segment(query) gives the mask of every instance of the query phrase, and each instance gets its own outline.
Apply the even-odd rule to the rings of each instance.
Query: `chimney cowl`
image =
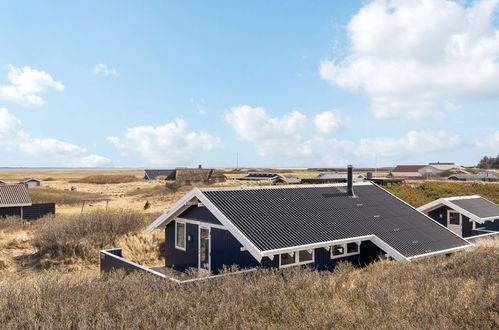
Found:
[[[348,165],[347,170],[347,194],[350,196],[354,196],[353,187],[353,167],[352,165]]]

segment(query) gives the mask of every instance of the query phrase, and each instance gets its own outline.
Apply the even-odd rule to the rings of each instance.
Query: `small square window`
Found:
[[[299,262],[313,261],[313,252],[309,252],[308,250],[302,250],[300,251],[299,252]]]
[[[345,254],[344,247],[341,243],[340,245],[334,245],[332,248],[332,255],[335,256],[339,256]]]
[[[347,253],[349,254],[358,253],[359,251],[359,243],[355,242],[352,242],[347,244]]]
[[[281,261],[281,266],[288,265],[295,263],[295,255],[293,252],[291,255],[287,253],[285,253],[280,255]]]

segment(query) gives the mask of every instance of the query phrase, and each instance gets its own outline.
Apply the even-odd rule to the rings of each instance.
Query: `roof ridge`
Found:
[[[255,190],[278,189],[284,189],[307,188],[312,188],[335,187],[346,187],[348,183],[335,183],[333,184],[304,184],[288,185],[266,186],[251,186],[229,187],[220,187],[198,188],[201,192],[218,191],[232,191]],[[353,184],[354,186],[375,185],[370,182],[354,182]]]

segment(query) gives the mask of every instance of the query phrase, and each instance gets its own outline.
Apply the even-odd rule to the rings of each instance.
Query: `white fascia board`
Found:
[[[195,195],[205,206],[220,222],[248,251],[258,262],[262,262],[261,261],[264,255],[225,215],[204,195],[200,189],[194,187]]]
[[[7,207],[19,207],[30,206],[33,204],[29,203],[26,203],[22,204],[0,204],[0,208]]]
[[[195,189],[193,189],[185,195],[180,199],[171,207],[167,211],[161,215],[152,223],[147,227],[147,231],[150,232],[155,229],[161,229],[165,227],[173,218],[189,207],[189,203],[195,196]]]
[[[353,237],[345,239],[334,240],[330,241],[315,243],[305,245],[295,246],[285,248],[270,250],[263,251],[262,254],[267,257],[279,254],[294,252],[301,250],[330,247],[329,246],[337,244],[341,244],[359,241],[371,240],[375,235],[364,235],[366,236]]]
[[[433,256],[441,254],[453,253],[454,252],[468,248],[473,246],[473,244],[463,239],[469,244],[461,246],[448,249],[440,250],[427,253],[413,256],[406,258],[410,261],[421,258]]]
[[[425,212],[429,212],[443,205],[444,205],[442,197],[438,199],[431,202],[421,206],[416,209],[419,211],[425,213]]]

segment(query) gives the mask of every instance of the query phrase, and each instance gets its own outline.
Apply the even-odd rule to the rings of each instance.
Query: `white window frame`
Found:
[[[186,251],[187,235],[186,236],[187,226],[186,222],[176,220],[175,223],[175,248],[179,250]],[[184,245],[183,247],[178,245],[177,242],[177,228],[178,224],[183,224],[184,226]]]
[[[293,253],[294,260],[295,262],[290,264],[282,265],[281,262],[281,258],[282,254],[286,254],[287,253],[283,253],[278,255],[279,263],[279,268],[285,268],[295,266],[308,264],[316,262],[315,261],[315,249],[312,249],[312,258],[311,260],[303,261],[299,261],[299,252],[302,251],[306,251],[304,250],[299,250],[291,252],[289,253]]]
[[[451,225],[450,221],[450,217],[451,213],[455,213],[458,214],[459,224],[451,224],[457,226],[459,226],[458,225],[462,227],[463,226],[462,215],[460,212],[453,210],[449,210],[451,209],[447,210],[448,214],[447,215],[447,228]]]
[[[338,244],[335,244],[330,247],[330,258],[332,259],[336,259],[345,257],[349,256],[358,255],[360,254],[360,246],[361,242],[359,241],[355,241],[351,242]],[[349,253],[348,254],[347,245],[351,243],[356,243],[358,247],[358,251],[356,252]],[[338,246],[337,245],[343,247],[344,253],[340,255],[333,255],[334,247],[334,246]]]

